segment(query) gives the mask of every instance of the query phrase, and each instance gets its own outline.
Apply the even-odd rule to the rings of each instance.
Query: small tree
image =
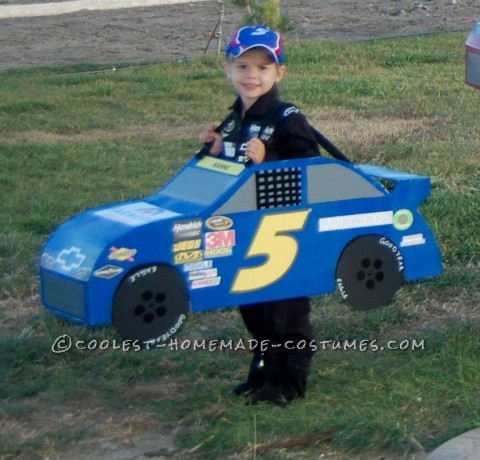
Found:
[[[280,14],[280,0],[266,0],[262,1],[258,0],[232,0],[233,4],[247,9],[247,13],[244,18],[245,25],[264,24],[271,28],[280,32],[285,32],[294,29],[295,25],[292,19],[287,15]]]

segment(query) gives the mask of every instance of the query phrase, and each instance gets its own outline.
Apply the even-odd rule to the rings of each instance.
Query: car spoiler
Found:
[[[378,181],[392,194],[400,194],[402,198],[410,200],[418,205],[424,201],[429,196],[431,188],[431,182],[429,177],[409,173],[378,166],[365,164],[355,166],[360,170]]]

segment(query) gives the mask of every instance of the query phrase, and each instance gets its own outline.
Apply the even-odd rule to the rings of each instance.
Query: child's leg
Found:
[[[309,298],[299,298],[272,303],[268,308],[268,315],[263,316],[268,319],[263,327],[269,327],[270,347],[264,354],[265,370],[265,384],[260,391],[255,394],[253,398],[254,403],[263,401],[282,405],[306,394],[307,382],[313,356],[312,346],[313,342],[313,334],[309,318],[310,308]]]
[[[248,375],[246,381],[234,387],[233,392],[238,395],[245,395],[256,391],[262,387],[265,382],[265,366],[263,354],[260,344],[264,337],[265,332],[263,328],[266,304],[260,304],[239,308],[242,318],[247,329],[256,341],[258,345],[252,350],[253,356]]]

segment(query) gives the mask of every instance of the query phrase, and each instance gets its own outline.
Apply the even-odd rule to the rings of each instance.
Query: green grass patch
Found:
[[[320,129],[356,161],[374,163],[431,176],[433,192],[421,209],[437,236],[446,270],[442,277],[403,287],[392,305],[374,312],[352,312],[334,296],[314,298],[313,320],[317,336],[326,348],[317,350],[306,399],[283,409],[272,407],[249,407],[229,392],[232,386],[244,378],[250,357],[246,350],[209,351],[175,350],[125,351],[102,346],[119,340],[112,327],[92,329],[65,323],[42,311],[22,312],[20,300],[37,294],[37,258],[44,240],[61,221],[89,207],[151,194],[179,169],[198,147],[196,135],[206,124],[223,119],[234,97],[219,62],[211,58],[129,67],[103,71],[89,64],[72,67],[0,73],[0,181],[2,189],[0,212],[0,284],[2,333],[0,337],[0,414],[8,429],[0,439],[0,456],[52,455],[98,434],[101,428],[90,423],[54,424],[55,408],[100,407],[121,419],[128,410],[146,414],[144,419],[184,427],[177,446],[202,458],[252,457],[253,441],[264,444],[336,431],[329,446],[303,445],[297,448],[267,449],[262,458],[317,458],[319,449],[349,454],[393,453],[397,455],[432,449],[452,436],[480,425],[478,382],[480,251],[480,177],[478,171],[478,92],[464,85],[463,34],[454,33],[354,43],[336,42],[289,44],[288,72],[282,87],[284,99],[296,102]],[[235,311],[218,311],[192,316],[177,340],[248,340],[248,335]],[[45,428],[20,440],[17,424],[33,424],[38,410],[45,410]],[[74,341],[71,351],[53,354],[52,343],[65,334]],[[401,122],[407,131],[394,131]]]

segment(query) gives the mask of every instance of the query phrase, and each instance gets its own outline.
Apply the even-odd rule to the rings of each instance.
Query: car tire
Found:
[[[379,235],[368,235],[352,240],[345,248],[340,256],[336,271],[336,279],[338,290],[345,301],[355,309],[366,310],[378,308],[390,302],[402,284],[404,279],[403,274],[404,266],[403,257],[398,247],[387,238]]]
[[[176,268],[166,265],[150,265],[138,267],[127,274],[120,284],[115,294],[112,309],[112,322],[118,332],[124,339],[133,340],[143,343],[147,347],[155,342],[160,343],[177,333],[180,328],[184,323],[189,311],[189,295],[184,279]]]

